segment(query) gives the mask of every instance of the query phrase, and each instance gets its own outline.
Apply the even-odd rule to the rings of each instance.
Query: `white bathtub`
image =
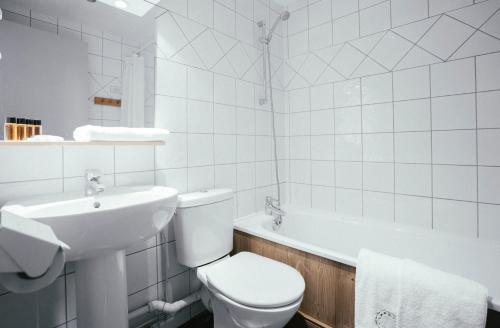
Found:
[[[500,312],[500,243],[481,241],[477,239],[463,237],[390,223],[382,223],[320,210],[287,207],[287,214],[279,231],[275,232],[272,228],[272,218],[261,213],[240,218],[235,221],[235,229],[253,235],[284,245],[352,266],[356,266],[357,254],[361,248],[366,248],[392,256],[411,259],[441,270],[468,278],[484,284],[489,289],[489,308]]]

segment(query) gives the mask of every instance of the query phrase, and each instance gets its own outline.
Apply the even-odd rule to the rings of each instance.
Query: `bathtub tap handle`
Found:
[[[272,215],[273,217],[273,229],[276,230],[279,228],[283,221],[282,217],[286,215],[286,214],[281,208],[279,200],[277,200],[271,197],[272,196],[267,196],[265,200],[265,214],[268,215]]]

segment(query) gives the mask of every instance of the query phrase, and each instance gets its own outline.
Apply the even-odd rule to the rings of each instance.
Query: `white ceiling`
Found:
[[[165,10],[155,6],[142,17],[128,13],[127,12],[99,2],[92,3],[85,0],[0,0],[0,7],[7,7],[12,6],[31,9],[36,12],[50,16],[56,16],[77,23],[81,23],[103,31],[136,41],[148,41],[153,38],[155,29],[154,18],[165,12]]]

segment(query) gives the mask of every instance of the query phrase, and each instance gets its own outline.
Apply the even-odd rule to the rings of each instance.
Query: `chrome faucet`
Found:
[[[94,196],[98,195],[104,191],[105,187],[101,182],[102,173],[98,170],[86,170],[85,173],[85,195],[88,196]]]
[[[272,215],[273,217],[273,230],[278,230],[281,225],[283,221],[282,217],[286,215],[286,212],[281,209],[280,205],[280,201],[270,196],[267,196],[265,200],[265,214],[268,215]]]

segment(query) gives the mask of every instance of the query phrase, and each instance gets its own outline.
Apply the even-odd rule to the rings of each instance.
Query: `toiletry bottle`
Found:
[[[25,139],[29,139],[34,133],[34,120],[30,119],[26,119],[26,132]]]
[[[26,136],[26,119],[22,118],[17,118],[17,140],[22,141],[20,140],[25,140]]]
[[[15,117],[7,117],[4,126],[4,140],[16,140],[17,138],[17,131],[16,124],[17,126],[17,121]]]
[[[34,120],[34,135],[41,135],[42,133],[42,121],[40,120]]]

